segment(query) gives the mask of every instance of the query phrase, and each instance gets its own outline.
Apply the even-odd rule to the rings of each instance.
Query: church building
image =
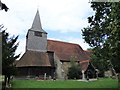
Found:
[[[22,57],[17,61],[16,66],[18,70],[18,76],[31,76],[33,77],[38,76],[42,78],[45,74],[47,78],[48,77],[51,76],[52,79],[55,75],[57,79],[64,79],[67,75],[68,69],[70,66],[70,62],[71,58],[75,58],[76,63],[80,64],[83,75],[84,74],[88,67],[90,63],[90,58],[88,54],[83,50],[81,46],[77,44],[60,41],[53,40],[49,40],[47,39],[47,35],[48,33],[42,29],[39,12],[38,9],[34,19],[32,26],[28,31],[26,37],[26,50]]]

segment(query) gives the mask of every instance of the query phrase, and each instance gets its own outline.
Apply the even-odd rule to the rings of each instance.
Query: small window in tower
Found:
[[[42,37],[42,33],[38,31],[35,31],[34,34],[36,36]]]

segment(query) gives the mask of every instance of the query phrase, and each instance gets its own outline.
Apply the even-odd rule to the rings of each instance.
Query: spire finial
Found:
[[[41,27],[41,23],[40,18],[39,11],[38,8],[33,22],[32,27],[31,29],[38,30],[39,30],[43,27]]]
[[[42,28],[40,17],[39,13],[39,9],[37,9],[37,11],[32,25],[31,30],[36,31],[45,32],[46,33]]]

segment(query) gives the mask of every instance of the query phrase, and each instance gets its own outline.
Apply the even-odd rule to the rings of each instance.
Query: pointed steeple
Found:
[[[26,50],[36,51],[45,52],[47,51],[47,32],[46,32],[42,29],[39,13],[38,9],[34,19],[32,26],[28,31],[26,38]]]
[[[39,12],[39,11],[38,9],[34,19],[31,29],[31,30],[36,31],[47,33],[42,29],[41,22]]]

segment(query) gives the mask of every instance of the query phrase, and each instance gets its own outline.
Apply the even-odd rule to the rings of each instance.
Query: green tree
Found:
[[[81,69],[79,64],[77,63],[76,62],[74,57],[72,57],[70,61],[71,66],[70,64],[70,66],[72,67],[68,68],[68,78],[71,79],[79,79],[81,74]]]
[[[5,5],[7,4],[2,3],[1,0],[0,1],[0,6],[1,10],[5,10],[7,12],[9,8]]]
[[[9,35],[5,30],[0,30],[1,31],[2,31],[2,75],[6,76],[5,77],[4,81],[5,80],[4,82],[6,87],[6,85],[9,85],[10,80],[10,76],[15,74],[15,63],[14,63],[16,59],[21,55],[19,54],[20,55],[15,55],[15,52],[18,46],[18,42],[17,44],[16,42],[18,38],[18,36],[16,37],[14,36],[9,38]]]
[[[88,44],[93,48],[93,53],[92,60],[93,58],[93,63],[97,63],[95,64],[94,64],[97,68],[103,70],[101,69],[106,70],[111,67],[114,68],[117,73],[120,73],[120,54],[119,56],[120,50],[120,18],[120,2],[118,3],[111,3],[105,2],[107,3],[100,2],[102,3],[93,2],[95,3],[91,3],[91,6],[95,12],[95,15],[88,17],[88,23],[90,23],[90,25],[82,30],[83,34],[83,37]],[[100,64],[97,64],[98,63]]]

